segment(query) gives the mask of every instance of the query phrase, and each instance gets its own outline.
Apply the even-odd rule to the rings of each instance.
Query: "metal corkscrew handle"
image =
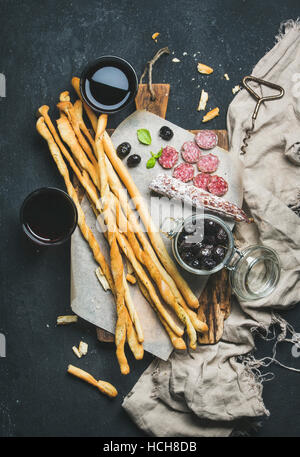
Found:
[[[243,144],[241,147],[241,153],[242,155],[246,153],[246,149],[248,145],[248,142],[254,130],[255,125],[255,121],[260,107],[263,102],[274,100],[282,98],[285,92],[283,88],[278,85],[261,79],[253,76],[245,76],[242,81],[242,83],[245,88],[257,101],[254,111],[252,115],[252,124],[251,128],[246,130],[246,134],[243,140]],[[250,81],[252,81],[262,85],[264,85],[273,89],[279,91],[279,94],[269,96],[261,97],[250,87],[248,83]]]

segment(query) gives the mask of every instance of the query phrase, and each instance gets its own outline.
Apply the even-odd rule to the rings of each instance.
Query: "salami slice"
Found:
[[[207,188],[209,192],[216,196],[220,197],[224,195],[227,192],[228,188],[228,183],[222,177],[215,175],[211,177],[210,181],[208,184]]]
[[[205,130],[201,131],[195,135],[195,141],[199,147],[206,150],[214,148],[217,144],[218,142],[218,138],[215,132],[211,130]]]
[[[218,167],[219,163],[219,158],[215,155],[210,153],[201,156],[197,164],[199,171],[203,172],[204,173],[212,173],[216,171]]]
[[[180,164],[176,166],[173,172],[173,177],[176,178],[185,183],[192,180],[194,176],[194,168],[191,164],[185,163],[180,163]]]
[[[188,163],[197,163],[200,158],[201,154],[201,152],[197,145],[192,141],[188,141],[183,144],[182,148],[182,152],[181,152],[183,160],[184,160]]]
[[[210,174],[204,173],[199,173],[193,178],[193,182],[194,186],[195,186],[202,189],[207,190],[208,183],[210,182],[211,176]]]
[[[158,160],[160,164],[163,168],[170,169],[177,163],[178,159],[178,153],[175,148],[170,146],[166,146],[162,151],[162,155],[160,156]]]

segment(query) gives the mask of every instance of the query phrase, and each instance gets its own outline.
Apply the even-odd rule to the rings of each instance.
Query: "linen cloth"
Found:
[[[300,73],[300,26],[298,22],[289,21],[281,31],[277,44],[259,62],[253,70],[253,75],[280,85],[286,90],[282,99],[262,104],[259,111],[254,132],[249,142],[247,153],[243,156],[239,154],[246,129],[250,128],[252,115],[256,102],[246,90],[242,90],[234,99],[229,107],[227,121],[230,148],[241,158],[243,170],[244,200],[254,218],[255,224],[236,224],[235,237],[238,246],[243,247],[253,244],[263,244],[277,250],[282,265],[281,278],[275,291],[266,298],[250,302],[233,299],[232,311],[225,323],[222,340],[216,345],[200,346],[192,354],[174,352],[167,362],[154,360],[125,399],[123,406],[138,426],[151,435],[163,437],[174,436],[194,437],[209,436],[229,436],[239,425],[241,419],[259,418],[268,415],[262,399],[262,383],[253,368],[258,366],[253,358],[246,356],[255,347],[253,330],[261,328],[268,329],[276,320],[284,327],[284,322],[275,318],[272,309],[285,309],[299,302],[300,256],[300,219],[288,206],[296,203],[300,186],[300,168],[297,164],[297,153],[300,141],[300,89],[297,95],[297,77]],[[254,89],[265,95],[270,95],[270,89],[263,86]]]

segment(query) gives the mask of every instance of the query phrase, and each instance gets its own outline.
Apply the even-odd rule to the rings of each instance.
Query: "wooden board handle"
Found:
[[[152,84],[152,86],[156,99],[151,101],[151,95],[148,88],[148,84],[139,84],[139,89],[135,101],[137,110],[146,110],[161,117],[165,119],[167,109],[170,90],[170,84]]]

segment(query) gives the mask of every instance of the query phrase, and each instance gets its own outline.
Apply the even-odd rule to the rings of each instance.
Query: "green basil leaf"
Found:
[[[155,159],[159,159],[157,158],[161,157],[163,148],[162,147],[158,153],[154,155],[151,153]]]
[[[150,130],[144,129],[140,129],[136,131],[138,132],[137,133],[138,139],[140,142],[141,143],[146,145],[150,145],[152,140],[151,135],[149,131]]]
[[[156,163],[156,159],[153,157],[152,157],[147,161],[146,168],[149,169],[150,169],[154,167]]]

